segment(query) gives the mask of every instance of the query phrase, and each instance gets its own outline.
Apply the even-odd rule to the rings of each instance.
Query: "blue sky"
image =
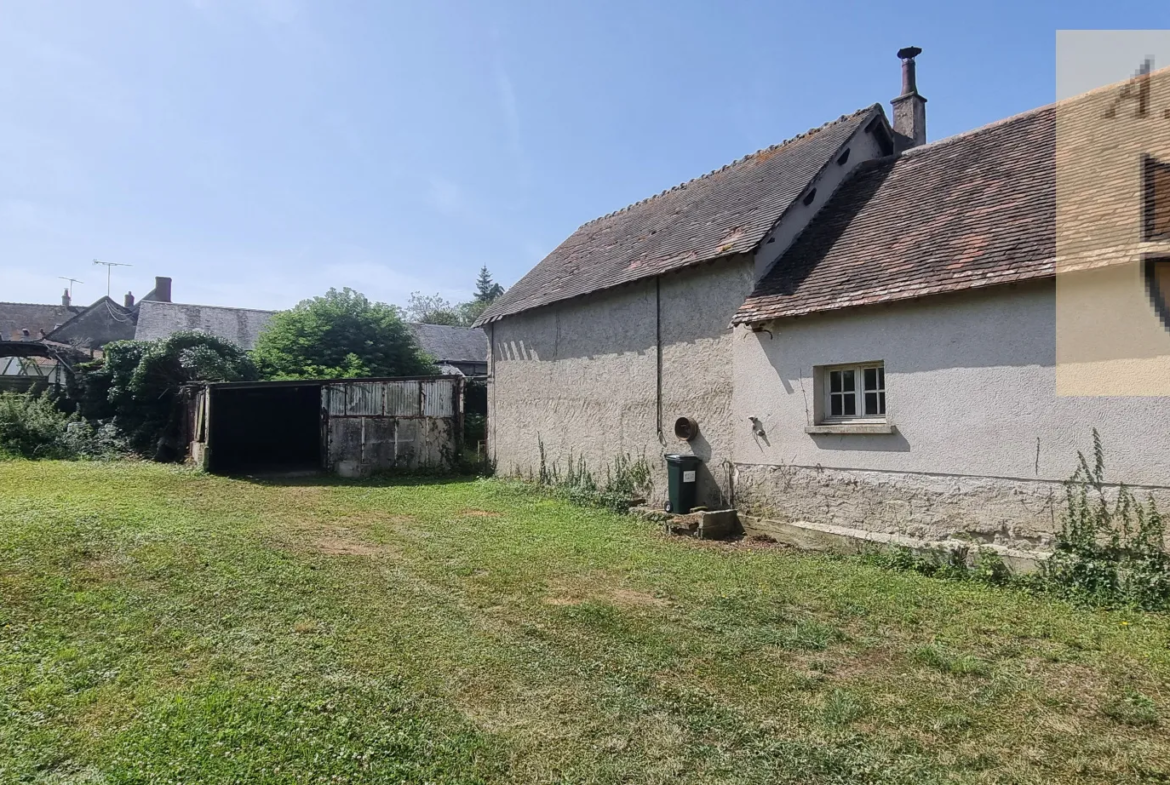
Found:
[[[580,224],[873,102],[887,103],[899,90],[898,47],[920,45],[919,87],[928,100],[928,134],[934,140],[1052,101],[1055,95],[1055,31],[1060,28],[1170,28],[1165,3],[1007,2],[921,4],[644,1],[359,2],[355,0],[164,0],[79,2],[0,0],[0,300],[54,302],[68,276],[82,279],[74,298],[87,303],[105,293],[104,275],[90,264],[93,258],[133,265],[114,272],[113,296],[146,293],[155,275],[172,276],[176,301],[281,309],[336,285],[401,305],[415,289],[456,299],[469,295],[480,264],[509,286]]]

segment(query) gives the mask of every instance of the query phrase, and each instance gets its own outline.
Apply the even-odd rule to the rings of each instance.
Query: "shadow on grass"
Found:
[[[266,486],[315,487],[403,487],[461,484],[475,481],[479,476],[472,474],[442,474],[411,472],[383,472],[362,478],[345,478],[321,469],[306,470],[271,470],[239,471],[224,475],[231,479]]]

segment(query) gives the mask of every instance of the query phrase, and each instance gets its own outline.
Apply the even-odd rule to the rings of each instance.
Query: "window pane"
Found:
[[[866,368],[864,371],[864,390],[873,390],[877,388],[877,368]]]
[[[844,409],[843,416],[856,416],[856,395],[845,395],[843,398]]]
[[[884,415],[886,410],[886,397],[884,391],[879,394],[879,406],[880,408],[878,413]]]
[[[831,371],[829,375],[830,377],[830,392],[836,393],[841,391],[841,371]]]
[[[885,386],[884,379],[884,366],[877,368],[878,376],[878,389],[884,390]]]
[[[842,416],[842,396],[838,395],[830,395],[830,416]]]
[[[842,377],[843,390],[847,392],[851,392],[855,391],[855,373],[851,368],[850,370],[841,371]]]
[[[865,409],[864,413],[867,415],[873,415],[880,414],[879,405],[878,393],[872,392],[867,392],[865,395]]]

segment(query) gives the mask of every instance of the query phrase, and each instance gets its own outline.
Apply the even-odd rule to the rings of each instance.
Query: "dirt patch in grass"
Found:
[[[592,572],[574,581],[562,580],[549,584],[548,593],[544,599],[545,604],[557,606],[570,606],[592,601],[605,603],[621,607],[664,607],[669,605],[669,600],[650,592],[643,591],[620,585],[620,578],[607,573]]]
[[[308,544],[308,550],[325,555],[340,556],[359,556],[368,557],[390,555],[397,555],[395,549],[389,546],[364,540],[351,530],[338,529],[321,535],[311,540]]]
[[[822,652],[797,653],[779,652],[794,671],[812,677],[825,677],[835,682],[841,682],[877,678],[888,677],[894,669],[896,658],[892,651],[881,647],[861,650],[844,649],[830,654]]]
[[[383,525],[397,527],[410,526],[418,523],[414,517],[406,514],[392,513],[376,510],[365,510],[347,513],[339,517],[338,521],[350,525],[368,526],[373,525]]]
[[[342,527],[319,528],[306,526],[285,532],[278,536],[273,544],[276,548],[293,553],[334,556],[381,557],[396,557],[400,555],[398,549],[391,545],[371,541],[353,529]]]

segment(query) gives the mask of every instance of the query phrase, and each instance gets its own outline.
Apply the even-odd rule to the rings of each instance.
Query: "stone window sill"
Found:
[[[805,434],[816,435],[836,434],[845,435],[860,435],[865,434],[878,435],[895,433],[895,425],[884,423],[828,423],[805,427]]]

